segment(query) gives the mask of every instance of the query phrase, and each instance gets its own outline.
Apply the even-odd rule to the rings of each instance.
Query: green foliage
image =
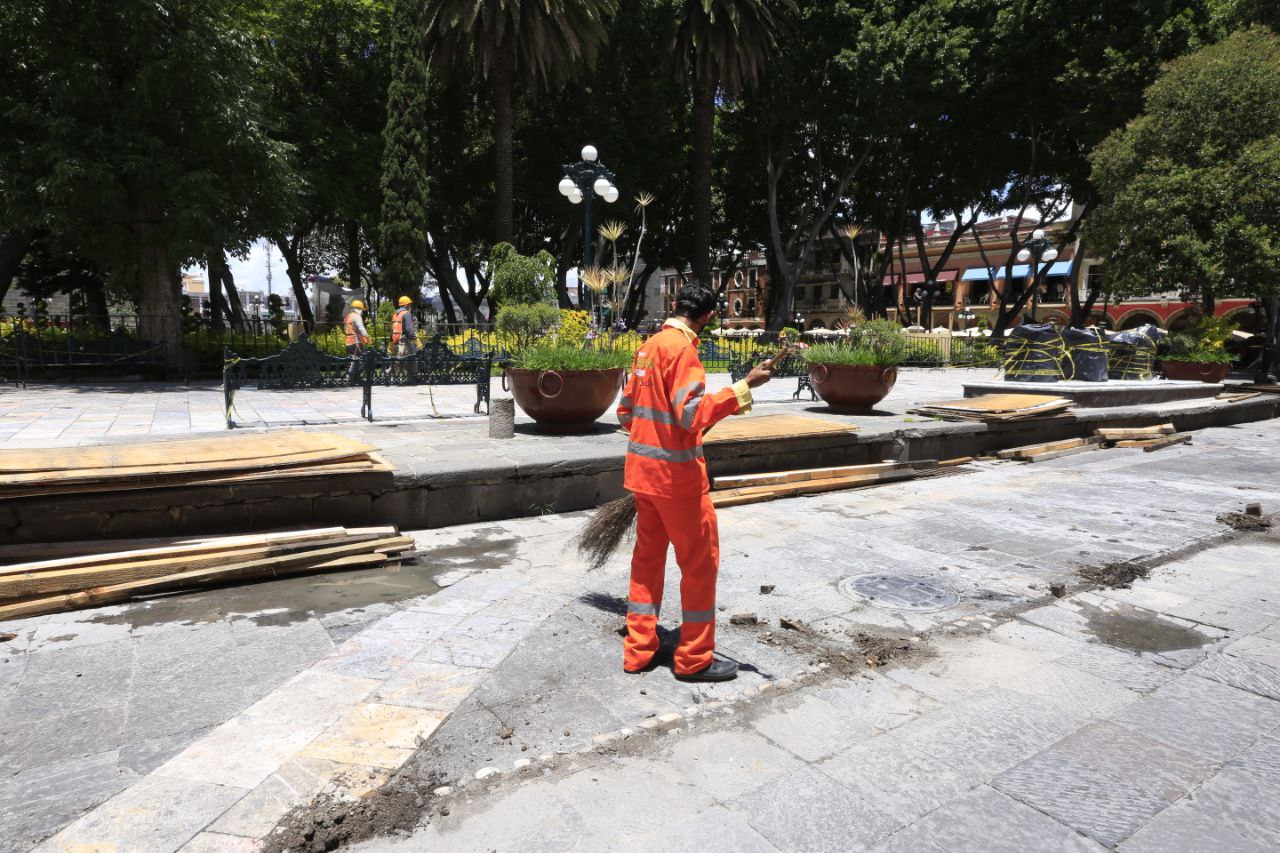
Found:
[[[880,364],[874,351],[866,347],[851,347],[847,345],[832,343],[819,343],[804,351],[803,355],[807,364],[852,365],[873,365]]]
[[[868,365],[892,366],[901,364],[913,356],[908,343],[897,324],[887,320],[873,320],[861,324],[852,331],[847,342],[817,343],[802,352],[807,364]]]
[[[410,0],[395,0],[390,29],[391,78],[387,94],[387,111],[381,177],[382,203],[380,237],[383,283],[389,293],[416,292],[421,286],[427,266],[428,238],[427,214],[429,191],[428,133],[431,113],[427,99],[429,76],[428,63],[420,33],[419,4]]]
[[[531,257],[520,254],[511,244],[503,242],[494,246],[489,257],[491,278],[490,293],[499,305],[512,304],[529,305],[541,303],[550,304],[556,273],[556,262],[554,256],[544,250]]]
[[[786,326],[781,330],[781,334],[786,336],[790,340],[794,342],[799,340],[801,335],[800,331],[796,328],[791,326]]]
[[[599,370],[628,367],[631,359],[631,354],[623,350],[584,348],[542,342],[517,353],[514,358],[514,365],[519,368],[533,370]]]
[[[519,351],[528,348],[539,338],[545,335],[560,319],[560,311],[553,306],[545,303],[529,304],[510,303],[502,305],[499,309],[496,320],[497,331],[502,335],[509,336],[514,343],[514,348]]]
[[[1167,357],[1174,360],[1216,363],[1229,363],[1233,359],[1225,346],[1231,337],[1236,325],[1225,318],[1201,316],[1188,329],[1170,336],[1167,343]]]
[[[1232,34],[1222,42],[1172,62],[1146,93],[1144,114],[1106,139],[1092,154],[1093,176],[1105,205],[1089,226],[1089,237],[1107,257],[1108,286],[1119,295],[1180,288],[1234,295],[1275,294],[1280,284],[1274,272],[1280,264],[1280,97],[1280,36],[1260,27]]]

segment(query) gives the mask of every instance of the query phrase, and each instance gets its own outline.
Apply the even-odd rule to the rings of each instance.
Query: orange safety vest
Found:
[[[393,316],[391,339],[393,345],[397,344],[401,339],[403,334],[403,320],[405,315],[410,309],[406,307],[398,309]]]
[[[695,346],[681,329],[668,326],[645,342],[635,354],[631,374],[617,412],[620,424],[630,432],[624,471],[624,487],[634,493],[669,498],[696,497],[709,491],[701,434],[726,416],[740,412],[751,399],[744,382],[712,394],[705,394],[705,373]]]
[[[354,311],[348,313],[344,319],[345,339],[346,346],[351,346],[357,344],[357,331],[355,323],[356,312]],[[364,341],[359,342],[364,344]]]

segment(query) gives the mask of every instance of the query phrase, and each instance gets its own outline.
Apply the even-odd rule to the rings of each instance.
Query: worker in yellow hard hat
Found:
[[[397,301],[398,308],[393,315],[391,337],[391,343],[392,351],[397,358],[404,359],[410,359],[418,352],[419,343],[415,320],[412,312],[413,300],[408,296],[400,296]],[[416,361],[409,364],[410,374],[416,376]]]
[[[344,318],[345,344],[349,356],[355,359],[349,372],[349,379],[353,382],[359,377],[359,359],[370,340],[361,315],[365,308],[363,300],[357,299],[352,301]]]

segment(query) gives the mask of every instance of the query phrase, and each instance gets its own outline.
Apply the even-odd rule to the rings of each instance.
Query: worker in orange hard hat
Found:
[[[751,389],[770,380],[772,367],[757,366],[740,382],[714,393],[705,392],[705,372],[696,352],[698,335],[711,319],[718,300],[713,289],[693,282],[683,287],[676,298],[675,315],[637,350],[629,380],[616,413],[629,434],[623,485],[636,496],[637,534],[632,563],[623,667],[626,672],[641,672],[652,666],[659,651],[657,624],[664,586],[667,548],[673,544],[681,573],[681,630],[674,661],[676,678],[688,681],[723,681],[736,677],[737,663],[714,659],[715,592],[719,561],[717,518],[711,501],[702,448],[702,433],[728,415],[747,412],[752,402]]]
[[[363,300],[357,299],[351,302],[344,319],[345,345],[349,356],[355,359],[348,372],[348,379],[354,383],[359,376],[360,366],[359,358],[370,341],[362,317],[365,306]]]

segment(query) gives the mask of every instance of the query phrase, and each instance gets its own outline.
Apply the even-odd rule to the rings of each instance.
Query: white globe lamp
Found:
[[[611,185],[607,178],[603,177],[598,177],[593,184],[593,189],[596,195],[603,197]]]
[[[567,197],[576,189],[576,185],[572,178],[566,175],[562,179],[558,185],[559,192],[563,195]]]
[[[574,204],[580,204],[583,200],[583,193],[575,186],[567,198]]]
[[[1049,248],[1044,252],[1042,256],[1044,260],[1049,261],[1055,260],[1058,256],[1058,251],[1053,248]]]
[[[1026,248],[1021,248],[1017,254],[1017,259],[1021,262],[1025,262],[1029,260],[1031,256],[1030,250]]]
[[[603,197],[606,202],[611,204],[617,201],[619,194],[619,190],[614,186],[610,184],[603,195]]]
[[[586,145],[581,150],[581,158],[587,162],[595,162],[598,157],[598,151],[593,145]]]
[[[1045,230],[1037,228],[1032,232],[1032,238],[1036,240],[1040,240],[1044,239],[1045,235]]]

